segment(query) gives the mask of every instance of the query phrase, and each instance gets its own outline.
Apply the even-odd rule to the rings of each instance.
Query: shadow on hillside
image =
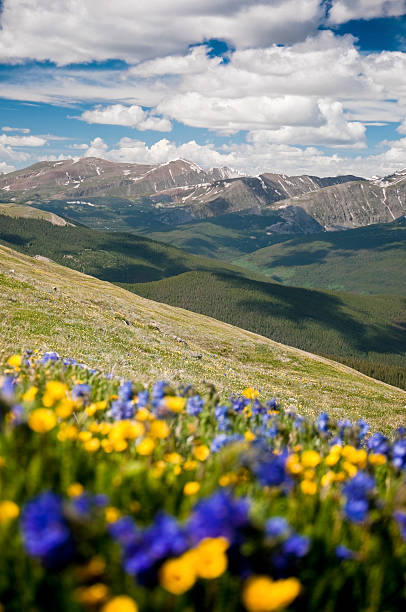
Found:
[[[239,310],[250,313],[250,327],[262,328],[266,324],[264,320],[268,320],[268,327],[278,334],[278,338],[271,335],[272,339],[299,346],[291,340],[295,337],[295,329],[284,329],[287,321],[294,324],[296,328],[301,330],[303,349],[320,351],[320,344],[324,344],[332,353],[349,346],[358,352],[394,353],[404,354],[406,350],[406,338],[402,321],[370,323],[363,321],[364,312],[359,311],[359,318],[343,310],[349,307],[339,296],[317,291],[247,280],[241,286],[241,280],[229,275],[218,275],[229,287],[240,290],[244,294],[250,289],[253,297],[237,299]],[[315,325],[319,325],[327,331],[332,330],[338,332],[344,341],[342,347],[328,345],[320,333],[315,331]],[[402,300],[402,304],[406,314],[406,300]],[[365,296],[365,307],[368,307],[368,298]]]

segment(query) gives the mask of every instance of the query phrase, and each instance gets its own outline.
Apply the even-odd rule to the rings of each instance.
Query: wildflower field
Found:
[[[262,395],[260,390],[248,388],[227,398],[209,384],[197,390],[187,385],[175,389],[162,380],[147,388],[140,382],[120,379],[50,353],[27,352],[8,356],[0,372],[0,610],[13,612],[50,610],[63,612],[230,611],[266,612],[271,610],[393,612],[404,609],[406,565],[406,436],[402,427],[390,438],[370,430],[365,421],[333,420],[322,411],[315,419],[301,416],[299,408]]]

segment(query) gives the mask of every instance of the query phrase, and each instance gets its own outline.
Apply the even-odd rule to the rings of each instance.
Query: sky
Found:
[[[251,176],[265,171],[290,174],[383,176],[406,167],[406,0],[147,0],[0,0],[0,172],[9,172],[40,161],[95,156],[114,161],[156,164],[183,157],[204,167],[227,166]]]

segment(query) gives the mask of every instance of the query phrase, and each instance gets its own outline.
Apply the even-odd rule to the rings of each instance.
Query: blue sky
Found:
[[[91,156],[136,163],[160,163],[183,156],[205,167],[227,165],[250,175],[265,171],[333,175],[349,172],[366,176],[381,175],[406,167],[406,0],[151,0],[147,3],[133,3],[126,0],[21,0],[0,1],[0,171],[6,172],[45,159]]]

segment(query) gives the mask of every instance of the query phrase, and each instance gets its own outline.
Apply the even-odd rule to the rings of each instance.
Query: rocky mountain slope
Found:
[[[41,162],[28,168],[0,176],[0,192],[8,201],[32,203],[40,207],[52,201],[62,201],[74,207],[82,205],[97,206],[103,198],[120,198],[113,205],[133,206],[132,214],[136,215],[145,208],[160,222],[170,226],[235,213],[260,214],[268,210],[277,211],[280,218],[267,228],[271,233],[310,233],[322,230],[329,231],[392,221],[406,213],[406,169],[384,178],[362,179],[351,175],[335,177],[293,176],[265,173],[255,177],[242,176],[228,168],[203,169],[192,162],[181,159],[157,165],[118,163],[96,158],[84,158],[77,161],[71,159],[54,162]]]
[[[205,170],[191,162],[181,159],[157,165],[117,163],[95,158],[84,158],[77,161],[71,159],[54,162],[42,162],[21,170],[0,177],[0,189],[4,195],[25,201],[30,200],[69,199],[82,200],[86,198],[111,196],[131,199],[146,198],[157,208],[183,207],[186,221],[192,218],[205,218],[238,211],[260,212],[264,207],[275,202],[315,191],[329,185],[345,183],[356,178],[352,176],[325,178],[306,176],[287,177],[286,175],[264,174],[257,177],[244,177],[227,167]]]
[[[353,181],[338,185],[332,185],[309,194],[301,195],[285,200],[281,206],[288,208],[292,206],[302,208],[327,231],[359,227],[377,223],[390,222],[406,214],[406,169],[384,178],[376,178],[366,181]]]

